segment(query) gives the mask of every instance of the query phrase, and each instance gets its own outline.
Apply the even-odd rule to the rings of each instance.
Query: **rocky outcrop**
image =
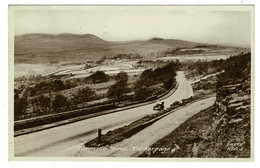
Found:
[[[221,157],[250,157],[250,138],[251,134],[250,129],[251,104],[251,100],[250,79],[239,79],[241,80],[231,81],[225,82],[218,90],[217,95],[217,99],[215,105],[216,109],[214,114],[215,118],[212,128],[211,132],[214,140],[215,141],[214,146],[215,150],[219,153]]]

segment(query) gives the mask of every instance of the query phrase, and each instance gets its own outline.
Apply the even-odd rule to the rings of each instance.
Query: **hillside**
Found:
[[[181,48],[194,47],[200,44],[198,43],[186,41],[169,39],[153,38],[149,40],[139,41],[117,42],[111,42],[105,41],[101,39],[96,36],[89,34],[80,35],[72,34],[61,34],[57,35],[45,34],[28,34],[26,35],[15,36],[15,63],[57,63],[60,61],[72,61],[77,62],[89,60],[95,60],[99,59],[104,56],[110,57],[114,56],[118,54],[140,54],[141,56],[148,57],[154,56],[158,53],[177,48]]]
[[[240,54],[229,58],[221,64],[221,68],[223,68],[224,72],[216,76],[217,80],[212,78],[209,79],[210,81],[205,80],[197,84],[200,84],[192,88],[196,90],[201,83],[202,87],[204,84],[210,86],[211,81],[216,81],[216,84],[212,83],[212,85],[216,93],[216,100],[214,106],[213,106],[198,113],[182,124],[176,129],[166,136],[152,145],[151,148],[174,149],[166,152],[162,152],[158,151],[153,153],[144,152],[140,157],[177,157],[184,158],[188,157],[209,158],[250,158],[251,152],[251,139],[252,135],[251,128],[251,113],[251,63],[251,53],[244,54]]]
[[[98,52],[102,51],[107,48],[108,43],[101,39],[93,35],[87,34],[83,35],[65,34],[54,35],[46,34],[29,34],[27,35],[15,36],[15,63],[27,63],[50,62],[56,62],[59,60],[63,60],[76,58],[89,52]]]

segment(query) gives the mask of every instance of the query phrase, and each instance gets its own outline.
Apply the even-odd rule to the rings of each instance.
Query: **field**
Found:
[[[176,55],[180,54],[183,55],[186,53],[190,54],[203,53],[207,52],[213,54],[222,52],[222,55],[228,54],[237,51],[245,50],[246,48],[228,46],[224,45],[215,45],[172,39],[150,38],[152,39],[147,40],[120,42],[113,42],[105,41],[93,35],[89,34],[82,35],[68,34],[53,35],[47,34],[28,34],[28,35],[15,36],[15,64],[27,63],[28,64],[49,64],[76,63],[85,63],[88,61],[95,61],[104,57],[111,58],[120,54],[137,55],[144,59],[152,59],[158,57],[163,57],[171,55]]]
[[[143,100],[161,94],[170,88],[175,82],[174,76],[177,70],[188,71],[187,79],[195,77],[193,76],[205,75],[217,72],[217,68],[206,68],[210,66],[214,67],[214,63],[206,64],[213,60],[227,59],[232,55],[250,50],[246,48],[218,45],[205,44],[172,39],[153,38],[149,40],[132,41],[124,42],[111,42],[105,41],[93,35],[82,35],[64,34],[58,35],[36,34],[29,34],[15,37],[15,55],[14,74],[15,78],[14,83],[15,95],[16,102],[20,105],[16,108],[22,108],[22,104],[26,104],[26,109],[20,114],[21,110],[17,112],[20,119],[41,115],[60,112],[77,108],[110,103],[113,98],[109,96],[109,88],[116,84],[116,76],[122,72],[127,75],[125,95],[115,102],[125,104],[135,101]],[[54,108],[57,104],[58,109]],[[87,93],[81,95],[84,91]],[[168,63],[171,67],[167,66]]]
[[[118,106],[122,106],[144,100],[149,97],[159,95],[166,91],[170,85],[173,85],[174,80],[167,86],[164,85],[162,80],[152,81],[150,80],[147,86],[143,87],[148,82],[142,82],[137,85],[143,71],[151,66],[141,65],[138,60],[121,59],[111,60],[106,59],[101,63],[73,64],[51,65],[37,64],[33,64],[30,69],[30,64],[17,64],[15,73],[16,73],[14,89],[15,89],[15,96],[17,113],[15,119],[16,120],[29,118],[72,110],[79,108],[83,108],[91,106],[96,106],[114,103],[121,104]],[[117,83],[122,77],[118,78],[116,77],[121,74],[126,76],[124,95],[122,98],[118,99],[118,94],[114,94],[114,97],[109,97],[111,87],[116,85]],[[158,63],[158,66],[153,65],[154,68],[165,66],[167,63]],[[164,75],[174,76],[174,74],[164,70]],[[136,91],[141,93],[142,97],[136,97]],[[25,105],[23,112],[21,113],[23,106],[24,103]],[[23,72],[20,77],[19,72]],[[165,79],[169,80],[168,77]]]

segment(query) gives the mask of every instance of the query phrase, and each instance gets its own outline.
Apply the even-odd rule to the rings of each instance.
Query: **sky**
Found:
[[[59,34],[63,33],[84,34],[93,34],[107,41],[119,41],[142,40],[158,37],[168,39],[178,39],[199,42],[222,44],[250,45],[251,39],[252,17],[253,13],[250,7],[242,7],[220,6],[216,7],[208,6],[188,6],[184,7],[178,6],[75,6],[71,7],[67,6],[45,6],[40,7],[34,6],[28,7],[19,7],[15,8],[14,22],[15,24],[15,35],[19,35],[33,33],[38,33]]]

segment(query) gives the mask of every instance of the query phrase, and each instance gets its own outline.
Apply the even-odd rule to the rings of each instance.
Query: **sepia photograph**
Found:
[[[181,159],[188,161],[207,161],[214,159],[221,161],[252,161],[253,157],[254,71],[254,6],[247,5],[227,6],[184,6],[164,5],[160,6],[144,5],[110,5],[48,6],[40,5],[34,6],[10,5],[8,10],[9,22],[9,157],[13,160],[55,160],[130,159],[173,161]]]

